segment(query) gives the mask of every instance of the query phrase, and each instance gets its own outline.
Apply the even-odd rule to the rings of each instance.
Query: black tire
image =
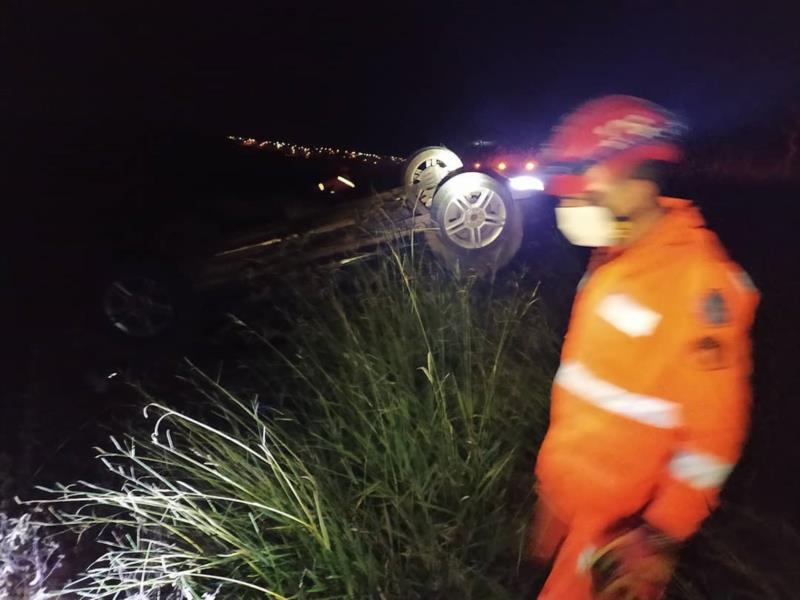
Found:
[[[180,270],[166,262],[153,259],[132,259],[116,262],[106,269],[97,286],[93,305],[94,319],[101,331],[112,345],[123,350],[166,350],[176,347],[187,338],[196,319],[196,300],[189,282]],[[150,319],[126,316],[120,306],[120,298],[124,304],[126,296],[140,295],[144,297],[149,294],[152,300],[151,306],[145,308],[145,313],[150,315]]]
[[[492,275],[510,262],[520,248],[523,237],[523,217],[520,207],[504,184],[486,173],[464,171],[452,175],[441,182],[433,198],[431,213],[435,228],[426,232],[426,241],[433,253],[448,269],[459,274],[481,276]],[[491,235],[479,242],[480,247],[464,247],[472,244],[447,231],[452,231],[454,206],[458,198],[479,198],[481,194],[489,194],[485,225],[477,224],[471,228],[485,233],[491,226]],[[502,212],[502,227],[488,223],[493,211],[495,221]]]

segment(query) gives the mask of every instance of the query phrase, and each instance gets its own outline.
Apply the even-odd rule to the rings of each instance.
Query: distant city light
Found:
[[[481,167],[481,163],[479,162],[475,162],[474,164],[474,168],[477,169],[479,169]]]
[[[291,156],[302,155],[307,158],[324,158],[328,157],[345,158],[371,164],[377,164],[384,162],[399,164],[404,162],[403,158],[390,155],[382,155],[352,150],[346,150],[330,147],[314,147],[278,141],[266,140],[258,141],[253,138],[247,138],[236,136],[226,136],[231,140],[245,146],[253,146],[268,151],[280,151]]]
[[[507,165],[505,162],[501,161],[497,166],[500,171],[502,171],[506,170],[507,166]]]
[[[509,181],[511,188],[517,191],[540,191],[544,190],[544,185],[541,179],[537,177],[528,175],[510,177]]]
[[[536,166],[536,163],[533,161],[527,161],[525,165],[525,169],[529,171],[533,170]]]

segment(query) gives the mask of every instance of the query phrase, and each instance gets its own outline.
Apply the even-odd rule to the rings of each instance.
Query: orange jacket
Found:
[[[551,423],[539,455],[536,468],[541,496],[567,525],[580,515],[613,520],[642,512],[646,521],[678,540],[691,535],[718,501],[718,491],[738,459],[748,429],[751,368],[749,334],[759,296],[748,276],[728,258],[716,236],[705,227],[700,212],[687,201],[663,198],[667,213],[647,235],[594,269],[577,295],[552,393]]]

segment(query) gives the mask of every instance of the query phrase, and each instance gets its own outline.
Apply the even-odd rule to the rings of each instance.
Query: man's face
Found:
[[[560,206],[583,206],[590,205],[608,208],[616,217],[623,218],[630,217],[641,209],[648,201],[652,192],[651,188],[645,187],[650,183],[620,176],[606,166],[601,164],[590,167],[584,174],[585,184],[584,191],[579,195],[560,199]]]

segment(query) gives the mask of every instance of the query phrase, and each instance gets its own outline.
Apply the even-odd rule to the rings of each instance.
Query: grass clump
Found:
[[[256,323],[237,322],[251,352],[230,378],[212,377],[191,364],[187,367],[194,405],[188,410],[165,398],[149,398],[147,430],[113,441],[99,456],[114,478],[104,486],[85,482],[53,489],[62,522],[105,541],[104,554],[64,590],[88,598],[160,598],[174,593],[186,598],[468,598],[520,598],[516,581],[530,505],[534,453],[544,431],[549,386],[557,348],[537,308],[535,290],[517,279],[506,285],[456,280],[421,258],[388,251],[379,264],[351,265],[344,277],[333,276],[310,300],[297,298],[284,337],[267,336]]]

